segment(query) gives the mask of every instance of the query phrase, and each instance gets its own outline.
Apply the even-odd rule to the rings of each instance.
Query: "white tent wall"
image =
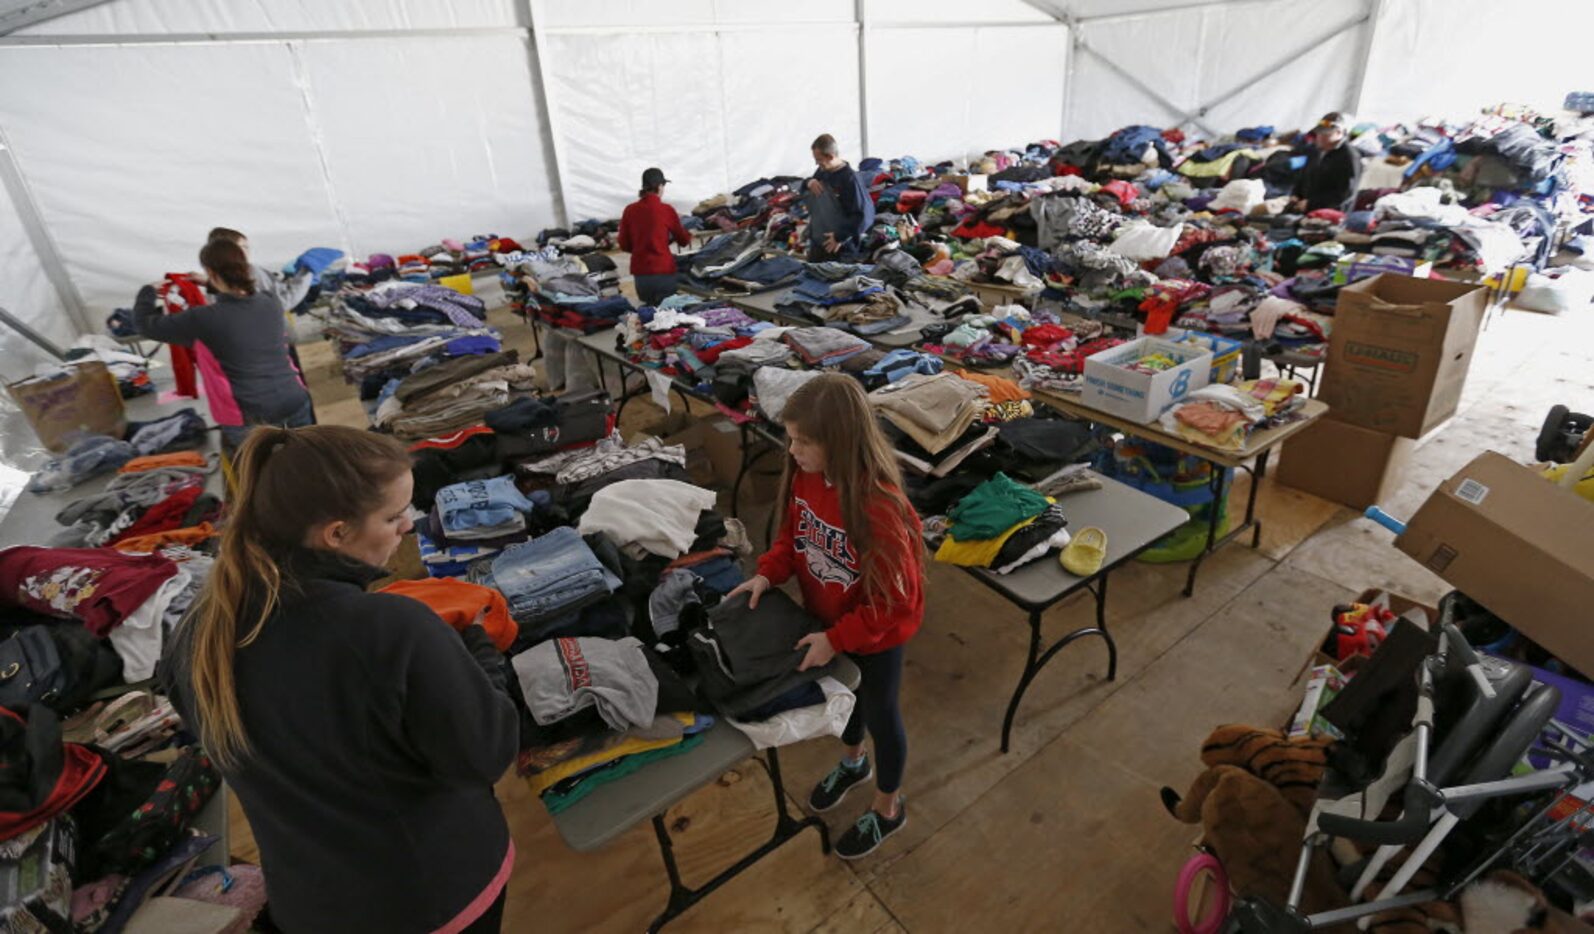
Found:
[[[856,37],[850,26],[796,25],[779,29],[641,32],[622,34],[552,32],[543,39],[551,74],[550,100],[562,137],[560,168],[569,219],[615,216],[635,196],[643,169],[661,167],[673,183],[665,195],[678,207],[688,210],[696,201],[763,175],[811,171],[808,145],[817,133],[831,131],[856,159],[858,130]],[[798,73],[782,50],[788,41],[854,51],[797,86]]]
[[[1584,0],[1516,0],[1508,5],[1494,0],[1383,0],[1366,73],[1360,118],[1381,121],[1410,121],[1429,116],[1458,120],[1474,116],[1480,107],[1503,102],[1517,103],[1552,112],[1559,109],[1568,91],[1594,91],[1594,69],[1589,62],[1588,37],[1594,29],[1594,4]]]
[[[965,28],[871,27],[868,34],[868,62],[872,80],[869,85],[871,154],[887,158],[907,154],[923,159],[969,159],[995,147],[1021,146],[1039,139],[1058,139],[1069,48],[1068,27],[1052,22],[1033,24]],[[999,103],[1010,93],[1024,101],[1021,107],[1005,108]],[[935,64],[946,70],[941,77],[930,76]]]
[[[345,246],[307,123],[304,98],[294,81],[292,55],[286,44],[87,47],[8,49],[0,57],[0,86],[49,88],[49,93],[9,95],[0,104],[0,119],[70,275],[91,307],[105,309],[130,303],[137,285],[167,272],[194,269],[206,232],[217,223],[249,232],[261,260],[290,258],[305,245]]]
[[[1100,3],[1066,11],[1078,35],[1063,133],[1070,138],[1099,138],[1130,122],[1228,133],[1243,126],[1271,124],[1283,129],[1311,125],[1324,111],[1348,108],[1369,9],[1365,0],[1270,0],[1232,5],[1211,4],[1195,8],[1123,14],[1109,11]]]

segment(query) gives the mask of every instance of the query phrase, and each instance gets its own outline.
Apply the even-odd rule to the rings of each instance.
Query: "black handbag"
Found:
[[[0,644],[0,706],[14,709],[36,703],[49,704],[59,698],[67,687],[67,676],[59,651],[45,625],[22,628]]]

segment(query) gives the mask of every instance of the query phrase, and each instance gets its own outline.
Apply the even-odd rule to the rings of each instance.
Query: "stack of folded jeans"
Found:
[[[909,436],[930,454],[939,454],[965,433],[984,411],[987,395],[986,388],[948,373],[925,375],[914,373],[870,393],[869,398],[876,411]]]
[[[620,579],[601,564],[578,532],[570,526],[561,526],[545,535],[507,548],[490,560],[471,565],[470,580],[497,588],[508,601],[512,617],[520,624],[523,636],[536,638],[558,629],[585,607],[603,600],[622,585]]]
[[[437,492],[435,504],[441,522],[443,534],[451,541],[467,541],[500,538],[526,530],[526,514],[534,510],[537,506],[518,490],[511,476],[502,476],[487,480],[473,480],[446,486]]]

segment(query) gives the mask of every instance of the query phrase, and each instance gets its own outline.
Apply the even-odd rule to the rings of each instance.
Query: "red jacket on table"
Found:
[[[630,271],[632,275],[671,275],[677,272],[675,256],[668,251],[671,238],[683,248],[691,242],[691,238],[684,228],[675,209],[663,202],[658,195],[650,192],[624,209],[618,232],[618,243],[621,249],[631,254]]]
[[[888,570],[887,593],[866,597],[863,592],[861,563],[844,527],[839,494],[820,473],[797,472],[793,477],[791,498],[777,538],[758,562],[757,571],[777,587],[796,574],[806,610],[827,625],[826,636],[836,651],[863,654],[879,653],[905,643],[919,628],[924,614],[922,567],[918,553],[922,527],[915,515],[906,526],[895,504],[877,501],[870,511],[874,557]]]

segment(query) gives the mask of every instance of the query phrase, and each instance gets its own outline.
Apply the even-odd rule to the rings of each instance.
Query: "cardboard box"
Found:
[[[1193,391],[1208,385],[1213,355],[1210,350],[1153,337],[1143,337],[1093,355],[1085,360],[1083,373],[1085,385],[1081,395],[1082,404],[1133,422],[1148,423]],[[1126,369],[1126,365],[1152,353],[1164,353],[1180,361],[1177,366],[1157,373],[1143,373]]]
[[[1594,504],[1543,479],[1539,474],[1495,452],[1485,452],[1442,484],[1415,513],[1394,545],[1586,676],[1594,675]]]
[[[1413,258],[1362,253],[1352,253],[1340,256],[1336,261],[1332,271],[1332,281],[1337,284],[1352,283],[1381,274],[1401,275],[1418,278],[1429,278],[1433,269],[1433,262],[1417,260]]]
[[[942,176],[940,180],[956,185],[966,194],[970,192],[988,191],[988,176],[981,174],[965,174],[963,175],[952,175]]]
[[[1358,510],[1384,502],[1399,487],[1416,444],[1412,440],[1363,428],[1336,420],[1331,409],[1327,415],[1289,438],[1281,448],[1275,479],[1279,483]]]
[[[1487,291],[1475,285],[1391,275],[1380,275],[1345,287],[1340,292],[1319,395],[1343,422],[1415,440],[1455,413],[1486,307]]]
[[[65,364],[50,376],[34,377],[8,384],[7,390],[43,446],[52,453],[63,453],[88,435],[105,435],[120,439],[126,432],[125,408],[116,380],[102,360],[87,359]]]

